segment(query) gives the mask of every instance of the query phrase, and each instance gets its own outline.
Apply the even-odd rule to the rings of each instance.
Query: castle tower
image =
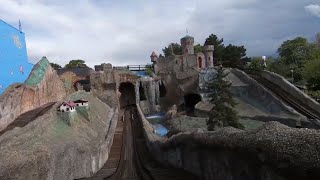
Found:
[[[153,51],[150,57],[151,58],[151,62],[154,63],[156,63],[158,59],[158,58],[157,54]]]
[[[186,36],[182,38],[181,39],[182,54],[184,55],[187,54],[194,54],[194,38],[190,36],[186,35],[188,36]]]
[[[205,62],[205,66],[208,67],[213,67],[214,65],[214,60],[213,62],[214,58],[213,60],[214,56],[213,58],[214,45],[206,45],[204,46]]]

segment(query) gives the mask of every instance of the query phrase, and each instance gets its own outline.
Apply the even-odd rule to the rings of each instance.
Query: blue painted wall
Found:
[[[33,66],[34,65],[28,62],[26,46],[25,37],[24,33],[15,28],[1,20],[0,21],[0,94],[2,94],[5,89],[10,85],[17,82],[22,83],[26,80],[30,73]]]

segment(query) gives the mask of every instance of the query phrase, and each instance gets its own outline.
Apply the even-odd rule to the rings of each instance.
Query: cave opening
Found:
[[[184,101],[185,111],[188,113],[193,113],[195,108],[195,106],[200,100],[201,102],[201,96],[198,94],[188,94],[184,96]]]
[[[141,82],[140,81],[139,90],[140,101],[147,100],[144,89]]]
[[[160,80],[159,87],[160,97],[165,97],[166,93],[167,93],[166,88],[163,82],[161,81]]]
[[[124,82],[120,84],[119,89],[120,94],[121,92],[120,101],[120,107],[123,108],[127,106],[134,105],[136,104],[136,100],[135,87],[132,83],[128,82]]]
[[[87,80],[79,80],[74,83],[73,88],[74,86],[75,91],[81,90],[85,90],[86,92],[90,92],[91,88],[90,80],[86,79]]]

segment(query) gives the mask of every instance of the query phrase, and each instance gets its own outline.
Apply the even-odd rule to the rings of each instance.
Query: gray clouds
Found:
[[[259,56],[273,54],[282,41],[298,36],[313,37],[320,28],[319,19],[314,17],[319,16],[319,6],[308,0],[299,1],[295,2],[291,0],[279,0],[275,2],[267,2],[260,0],[227,0],[223,1],[213,0],[179,0],[175,1],[169,0],[153,1],[147,0],[125,1],[79,0],[64,1],[60,0],[1,0],[0,12],[3,20],[15,25],[21,18],[26,35],[29,57],[33,63],[43,56],[47,56],[49,60],[63,65],[72,59],[85,59],[90,66],[104,62],[110,62],[115,65],[138,64],[145,64],[150,62],[149,57],[153,49],[159,54],[162,48],[171,42],[179,42],[180,38],[185,35],[186,27],[189,31],[189,34],[195,37],[196,43],[202,43],[212,32],[224,38],[226,44],[230,43],[246,46],[249,55],[255,55]]]

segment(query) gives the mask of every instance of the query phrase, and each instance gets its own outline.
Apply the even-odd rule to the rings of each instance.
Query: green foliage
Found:
[[[61,69],[62,67],[58,64],[54,63],[50,63],[50,65],[51,65],[53,69],[58,70],[56,69]]]
[[[244,46],[237,46],[229,44],[228,46],[224,48],[222,56],[222,65],[226,67],[238,68],[241,69],[243,68],[245,64],[245,60],[244,59],[246,55],[246,48],[245,50]]]
[[[206,39],[204,45],[214,45],[214,57],[219,60],[218,61],[220,65],[221,64],[225,67],[229,67],[238,68],[242,69],[246,63],[246,62],[251,61],[249,60],[251,59],[246,57],[246,48],[243,46],[237,46],[230,44],[229,45],[225,47],[223,43],[223,38],[219,39],[216,35],[212,34]]]
[[[318,34],[317,32],[316,39],[316,45],[319,46],[320,46],[320,31]]]
[[[309,90],[311,90],[315,91],[320,90],[320,59],[314,59],[309,61],[305,64],[303,69],[302,71],[303,77],[307,82],[307,86]]]
[[[292,74],[291,75],[291,70],[293,70],[294,82],[303,81],[307,82],[307,87],[313,89],[318,89],[318,80],[319,82],[318,71],[319,69],[318,60],[320,60],[320,47],[315,43],[309,43],[306,38],[298,37],[292,40],[288,40],[282,43],[278,50],[280,57],[278,61],[274,61],[268,68],[268,70],[275,72],[287,78],[291,78]]]
[[[213,91],[210,95],[210,101],[214,106],[214,107],[211,111],[211,116],[208,121],[208,130],[214,130],[214,127],[219,123],[217,122],[222,122],[224,127],[225,126],[232,126],[238,128],[243,128],[243,126],[239,123],[239,119],[237,113],[233,108],[236,104],[232,96],[232,94],[230,90],[231,84],[232,83],[226,80],[225,79],[228,74],[224,72],[223,68],[219,68],[216,75],[215,79],[208,85],[209,89],[213,90]]]
[[[306,61],[310,55],[309,48],[309,44],[306,38],[298,37],[292,40],[288,40],[282,43],[282,45],[278,48],[278,52],[284,63],[288,65],[291,64],[301,65],[305,59]]]
[[[262,59],[258,57],[255,57],[251,58],[251,59],[248,66],[247,65],[246,69],[250,74],[255,74],[259,73],[259,71],[263,70],[262,61]]]
[[[224,48],[225,48],[223,43],[223,39],[224,38],[220,39],[216,36],[217,35],[211,34],[205,41],[204,45],[214,45],[214,57],[218,59],[218,61],[221,61],[222,60]]]
[[[194,46],[194,51],[195,55],[197,53],[203,52],[203,46],[202,46],[199,44],[198,44]]]
[[[180,44],[176,43],[171,43],[167,46],[169,47],[166,47],[163,49],[162,50],[164,54],[165,57],[167,57],[174,54],[177,55],[182,55],[182,48]]]
[[[316,90],[318,91],[306,91],[307,94],[311,97],[315,99],[320,103],[320,90]]]
[[[88,67],[85,63],[85,61],[83,60],[78,59],[76,60],[72,60],[67,64],[66,64],[64,68],[68,69],[73,68],[83,68]]]
[[[151,65],[147,65],[146,67],[146,71],[149,76],[152,76],[154,72],[153,66]]]

